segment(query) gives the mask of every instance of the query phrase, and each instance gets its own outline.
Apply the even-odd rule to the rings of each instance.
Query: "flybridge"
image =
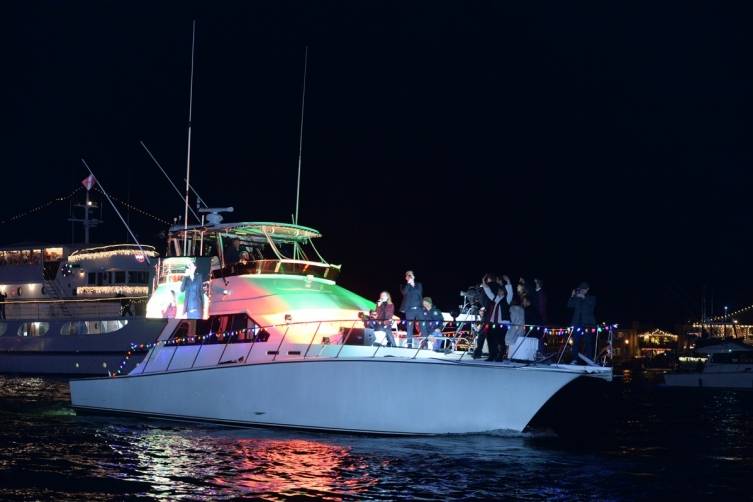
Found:
[[[186,229],[181,225],[173,225],[169,231],[171,237],[178,237],[182,239],[187,231],[190,236],[197,233],[234,235],[249,240],[265,244],[269,239],[279,243],[306,243],[311,239],[321,237],[321,233],[312,228],[293,224],[269,222],[240,222],[238,223],[222,223],[214,225],[189,225]]]
[[[332,280],[336,279],[341,267],[329,263],[321,257],[312,240],[321,237],[321,233],[312,228],[294,224],[271,222],[239,222],[206,225],[172,226],[169,232],[169,257],[211,257],[210,275],[214,278],[250,274],[281,274],[311,276]]]

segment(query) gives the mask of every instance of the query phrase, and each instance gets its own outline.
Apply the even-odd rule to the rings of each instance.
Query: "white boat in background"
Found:
[[[0,247],[0,308],[0,373],[28,374],[105,375],[116,369],[131,346],[152,342],[164,328],[165,321],[144,318],[145,302],[151,292],[157,253],[153,247],[128,244],[96,245],[88,243],[89,229],[100,221],[89,217],[89,211],[98,207],[87,192],[85,204],[77,205],[85,210],[84,218],[71,221],[83,223],[86,237],[84,243],[74,244],[25,243]],[[126,368],[131,369],[137,360],[133,357]]]
[[[127,375],[70,381],[71,403],[77,411],[208,422],[239,426],[263,426],[381,434],[426,434],[471,433],[502,429],[522,431],[543,405],[562,388],[579,378],[611,381],[611,367],[517,362],[484,362],[472,360],[468,352],[363,345],[362,314],[375,307],[373,303],[335,284],[340,268],[323,260],[312,243],[320,234],[311,228],[279,223],[218,224],[171,229],[168,247],[173,255],[160,261],[157,287],[147,307],[153,316],[183,311],[188,300],[179,293],[188,276],[206,279],[203,294],[204,312],[203,319],[171,319],[145,358]],[[241,244],[233,254],[246,257],[232,264],[227,258],[228,241]],[[192,256],[182,256],[182,249],[188,249]]]
[[[727,341],[695,349],[696,353],[705,357],[706,361],[702,365],[698,371],[675,371],[664,375],[665,385],[671,387],[721,388],[732,389],[753,389],[753,346],[733,341]]]

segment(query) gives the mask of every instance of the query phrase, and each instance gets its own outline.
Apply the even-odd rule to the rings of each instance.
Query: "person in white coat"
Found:
[[[523,286],[519,285],[518,289],[511,303],[510,310],[510,327],[505,336],[505,342],[508,358],[512,356],[510,349],[515,343],[519,337],[525,336],[525,309],[527,300]]]

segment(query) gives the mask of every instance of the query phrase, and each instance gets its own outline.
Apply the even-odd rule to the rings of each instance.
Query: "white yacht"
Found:
[[[89,211],[97,206],[87,192],[86,202],[79,206],[85,209],[85,218],[71,221],[85,223],[85,244],[57,244],[27,243],[0,247],[0,373],[32,374],[105,375],[117,369],[125,353],[134,346],[152,342],[164,328],[165,321],[144,318],[146,300],[150,292],[158,254],[153,247],[128,244],[96,245],[88,243],[89,229],[100,221],[89,217]],[[135,362],[134,358],[127,363],[129,370]]]
[[[671,387],[721,388],[732,389],[753,389],[753,346],[733,341],[726,341],[720,343],[699,348],[694,351],[700,356],[700,366],[697,371],[675,371],[664,375],[665,385]]]
[[[187,236],[182,227],[171,229],[169,247],[173,255],[160,261],[158,285],[148,304],[148,315],[171,319],[144,359],[128,374],[70,381],[72,406],[78,411],[212,422],[237,426],[264,426],[382,434],[425,434],[470,433],[501,429],[522,431],[540,408],[560,389],[579,378],[611,381],[613,369],[596,365],[545,364],[532,361],[491,363],[472,360],[468,352],[363,345],[361,314],[375,307],[373,303],[335,283],[340,267],[326,262],[314,248],[314,240],[320,236],[316,230],[298,225],[271,223],[239,223],[188,227]],[[187,281],[204,280],[202,293],[188,293]],[[187,303],[193,302],[202,319],[189,319]],[[229,253],[242,258],[232,264],[227,258],[230,241],[237,247]],[[191,256],[182,256],[182,249],[188,249]]]

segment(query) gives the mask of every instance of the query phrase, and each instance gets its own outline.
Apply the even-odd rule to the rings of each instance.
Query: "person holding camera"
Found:
[[[488,342],[489,326],[489,320],[493,307],[493,299],[497,294],[499,287],[497,278],[494,274],[488,273],[483,276],[479,289],[484,292],[486,287],[490,289],[491,297],[487,294],[481,294],[479,300],[481,304],[481,326],[476,339],[476,347],[473,353],[473,359],[479,359],[483,354],[483,347],[485,342]]]
[[[596,298],[589,294],[590,287],[587,282],[582,282],[577,288],[573,290],[567,304],[568,308],[573,309],[573,314],[571,325],[573,332],[572,338],[573,342],[572,351],[573,359],[570,364],[579,364],[579,358],[588,361],[593,362],[590,358],[594,357],[596,337],[595,329],[596,325],[595,312]],[[580,345],[582,339],[583,341],[585,356],[580,353]]]
[[[404,313],[406,322],[407,342],[407,347],[412,349],[413,343],[414,322],[422,319],[422,310],[423,288],[421,283],[415,281],[415,276],[412,270],[408,270],[405,274],[405,284],[400,287],[402,297],[402,301],[400,311]]]

